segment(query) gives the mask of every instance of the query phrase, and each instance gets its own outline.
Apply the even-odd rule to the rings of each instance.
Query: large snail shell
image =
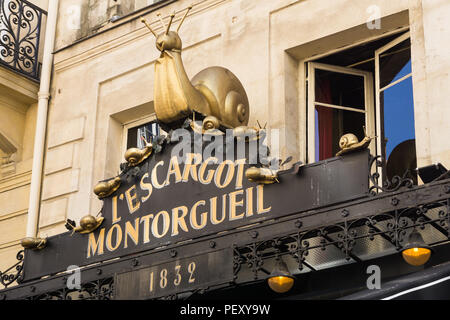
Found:
[[[136,164],[142,157],[141,152],[141,150],[137,148],[131,148],[127,150],[124,156],[125,160],[132,165]]]
[[[225,68],[219,67],[210,67],[199,72],[191,81],[195,88],[201,92],[208,102],[211,110],[211,114],[220,120],[225,126],[233,127],[244,126],[248,124],[249,116],[249,104],[247,95],[243,86],[239,80],[232,72]]]
[[[356,136],[356,135],[350,133],[342,136],[339,141],[339,147],[342,149],[348,148],[358,143],[360,142]]]
[[[91,215],[86,215],[88,216],[84,216],[80,221],[80,226],[84,229],[90,229],[94,228],[97,224],[97,221],[95,217]]]

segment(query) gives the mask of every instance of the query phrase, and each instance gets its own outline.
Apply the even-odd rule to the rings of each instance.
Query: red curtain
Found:
[[[333,130],[333,109],[331,108],[320,106],[316,106],[318,117],[319,148],[319,160],[327,159],[333,157],[332,148],[332,144],[333,138],[332,134]],[[331,104],[332,103],[330,83],[329,79],[323,79],[320,84],[317,93],[316,101],[318,101]]]

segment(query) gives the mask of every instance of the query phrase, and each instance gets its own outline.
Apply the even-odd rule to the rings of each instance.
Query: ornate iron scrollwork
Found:
[[[19,72],[34,79],[38,79],[39,75],[39,64],[38,60],[40,37],[42,20],[42,16],[46,14],[43,10],[25,0],[0,0],[0,64]]]
[[[411,188],[414,183],[412,179],[408,177],[409,171],[405,172],[402,177],[398,176],[394,176],[391,181],[385,180],[381,186],[379,183],[380,175],[377,168],[382,168],[383,164],[382,157],[378,156],[374,157],[375,156],[370,155],[369,160],[369,178],[372,185],[369,189],[369,195],[376,195],[379,191],[386,192],[391,192],[399,190],[402,187]],[[374,165],[377,170],[373,173],[371,173],[372,168]]]
[[[265,260],[274,257],[268,244],[272,242],[281,243],[285,246],[277,246],[278,249],[282,248],[279,255],[290,255],[298,264],[298,270],[302,271],[304,267],[315,268],[306,261],[309,254],[312,250],[326,251],[328,247],[333,246],[341,251],[346,260],[353,259],[357,261],[361,259],[355,254],[354,249],[360,240],[366,239],[373,241],[377,235],[387,240],[397,251],[401,249],[410,231],[416,228],[423,230],[426,226],[431,226],[437,229],[450,241],[450,198],[445,201],[416,206],[356,219],[349,221],[345,220],[340,223],[303,231],[281,237],[241,246],[235,246],[234,251],[234,263],[235,279],[237,277],[242,265],[246,264],[253,273],[256,280]],[[428,213],[431,209],[440,210],[431,217]]]
[[[107,278],[101,279],[82,284],[80,289],[68,289],[67,287],[61,288],[61,289],[30,297],[29,300],[112,300],[114,296],[114,279],[111,277]]]
[[[24,250],[22,250],[17,253],[16,258],[18,261],[12,266],[3,272],[0,272],[0,283],[6,288],[10,285],[16,281],[20,283],[22,277],[23,271]]]

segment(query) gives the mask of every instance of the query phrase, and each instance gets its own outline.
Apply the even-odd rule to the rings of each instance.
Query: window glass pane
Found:
[[[141,126],[135,127],[128,130],[127,145],[127,149],[135,147],[142,149],[145,145],[146,141],[150,143],[153,142],[153,137],[160,135],[160,130],[159,125],[155,122],[151,122]]]
[[[316,137],[315,142],[316,140],[316,160],[320,161],[329,158],[334,157],[337,152],[340,151],[339,142],[341,136],[348,133],[352,133],[356,135],[360,141],[364,138],[365,114],[357,112],[343,110],[319,106],[316,106],[315,110],[316,122]]]
[[[384,138],[386,159],[388,158],[394,148],[405,140],[415,139],[414,114],[412,78],[409,78],[381,92],[380,99],[381,104],[384,115]]]
[[[316,80],[315,95],[315,101],[330,104],[354,108],[364,110],[365,106],[364,78],[365,77],[316,69],[315,80]]]
[[[393,82],[411,73],[410,39],[404,41],[385,52],[380,55],[380,88],[383,88]]]

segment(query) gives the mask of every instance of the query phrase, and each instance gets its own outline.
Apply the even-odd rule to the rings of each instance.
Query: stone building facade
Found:
[[[310,163],[327,158],[335,149],[341,135],[350,131],[362,139],[364,125],[367,135],[378,138],[369,146],[372,153],[387,157],[403,140],[414,140],[414,151],[405,150],[413,156],[417,168],[439,162],[450,169],[450,152],[447,96],[450,85],[449,27],[446,21],[450,11],[450,3],[444,0],[200,0],[195,2],[180,31],[183,47],[183,62],[189,78],[210,66],[225,66],[238,77],[246,90],[250,105],[249,125],[266,124],[268,129],[278,129],[277,139],[281,157],[292,156],[295,160]],[[156,48],[154,37],[140,21],[141,16],[146,18],[157,34],[165,31],[157,13],[167,25],[170,13],[175,12],[174,27],[179,23],[191,0],[144,1],[132,0],[65,0],[59,2],[41,191],[38,233],[39,237],[47,237],[67,231],[64,226],[67,218],[77,221],[88,213],[96,215],[101,208],[101,202],[92,191],[97,182],[117,175],[132,129],[155,120],[153,96],[155,62],[160,53]],[[5,131],[18,146],[14,172],[8,173],[7,164],[3,164],[0,184],[0,270],[12,264],[26,230],[27,211],[33,140],[36,117],[37,84],[1,68],[9,101],[0,104],[0,135]],[[410,101],[405,110],[389,111],[400,101]],[[389,95],[388,91],[402,85],[401,99],[394,100],[396,93]],[[334,129],[321,132],[321,121],[330,121]],[[6,144],[0,144],[2,156],[8,152]],[[404,128],[410,131],[408,135],[396,134]],[[36,4],[45,10],[47,4],[42,1]],[[333,111],[326,116],[321,108]],[[11,97],[13,91],[21,92]]]

